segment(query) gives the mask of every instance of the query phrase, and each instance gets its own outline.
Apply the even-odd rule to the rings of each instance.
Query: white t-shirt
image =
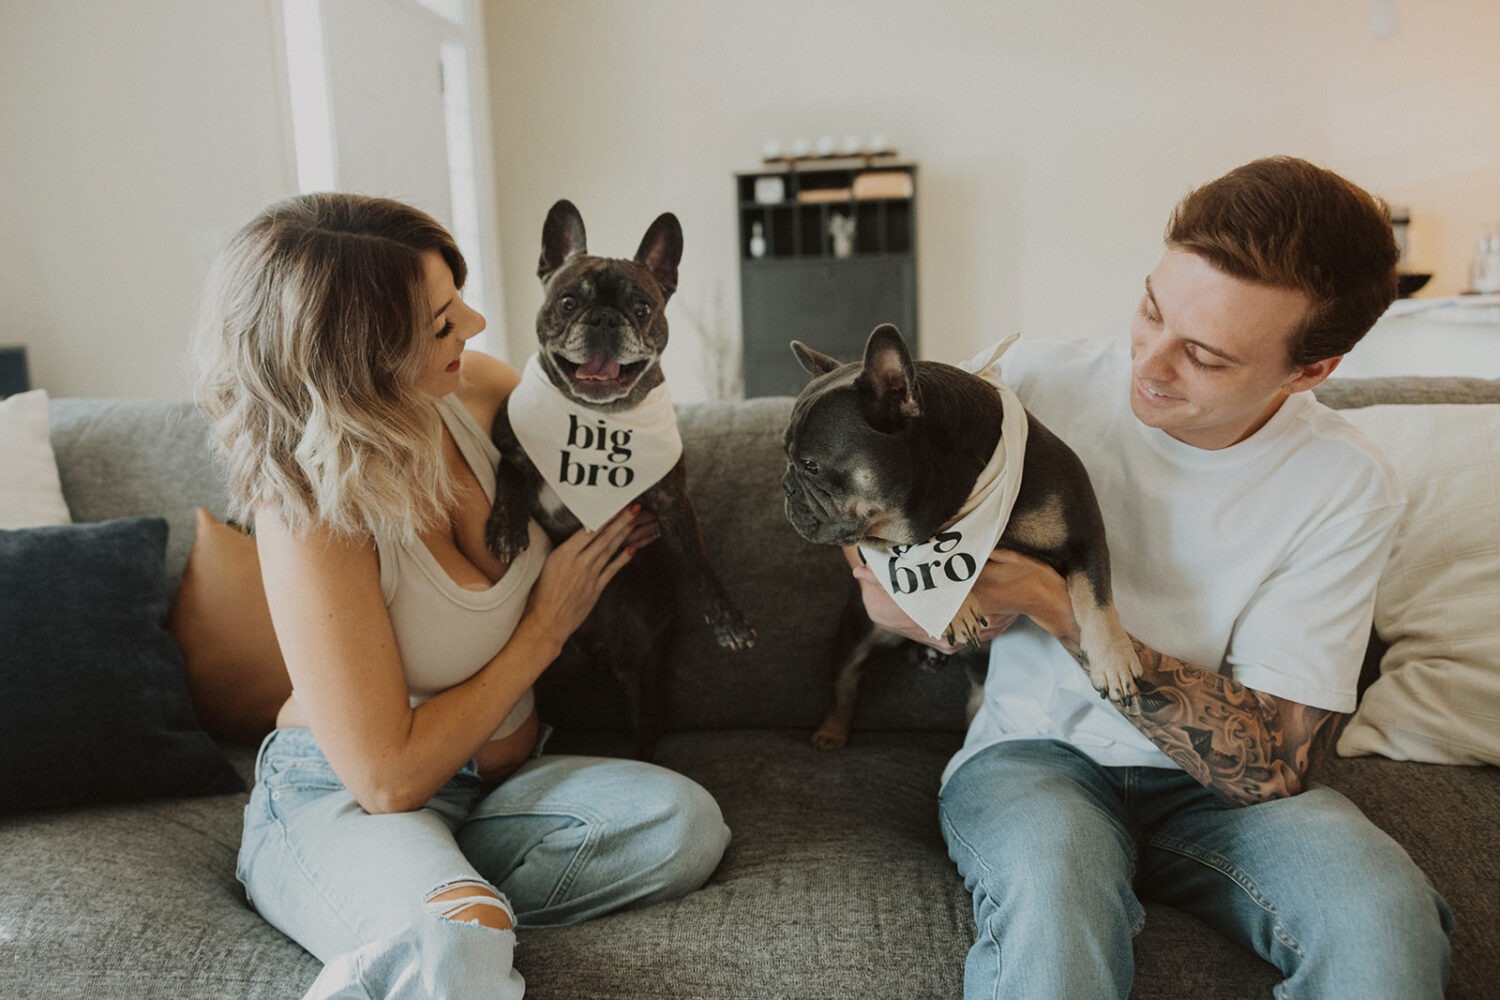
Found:
[[[1251,688],[1314,707],[1347,713],[1355,707],[1358,674],[1371,624],[1376,584],[1392,545],[1405,498],[1381,452],[1345,420],[1304,392],[1292,395],[1263,428],[1241,443],[1215,451],[1192,447],[1136,420],[1129,405],[1129,338],[1085,342],[1021,341],[1006,355],[1005,378],[1031,412],[1079,454],[1100,500],[1111,558],[1114,597],[1124,628],[1151,648],[1183,661],[1216,670]],[[1007,739],[1053,739],[1070,743],[1105,766],[1178,767],[1090,686],[1086,673],[1051,636],[1023,617],[993,643],[984,697],[961,749],[944,769],[944,783],[977,750]]]

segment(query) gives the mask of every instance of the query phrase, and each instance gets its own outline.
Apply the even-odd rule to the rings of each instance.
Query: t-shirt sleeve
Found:
[[[1077,376],[1074,370],[1080,363],[1080,341],[1053,341],[1023,337],[1009,348],[1002,356],[1000,364],[1001,377],[1028,409],[1047,405],[1049,395],[1070,387]]]
[[[1377,584],[1393,545],[1404,502],[1394,502],[1333,518],[1315,528],[1259,587],[1236,623],[1226,657],[1229,673],[1236,680],[1256,690],[1317,708],[1350,713],[1356,706],[1358,676],[1371,629]]]

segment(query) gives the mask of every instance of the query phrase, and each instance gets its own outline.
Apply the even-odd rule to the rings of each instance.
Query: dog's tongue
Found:
[[[617,379],[620,374],[620,365],[618,361],[602,353],[593,357],[578,368],[576,374],[578,378],[583,379],[607,381]]]

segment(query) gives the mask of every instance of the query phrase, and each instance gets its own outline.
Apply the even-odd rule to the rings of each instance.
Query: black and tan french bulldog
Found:
[[[784,440],[788,462],[783,481],[786,517],[802,537],[816,543],[883,547],[922,544],[953,522],[996,449],[1004,420],[1027,420],[1028,430],[1019,491],[997,545],[1040,559],[1063,576],[1081,630],[1080,649],[1071,651],[1087,669],[1095,690],[1121,704],[1131,703],[1141,667],[1113,605],[1104,524],[1086,471],[1075,453],[1028,412],[1004,413],[1000,394],[982,378],[946,363],[913,361],[897,328],[882,324],[870,334],[862,362],[845,364],[794,341],[791,349],[813,378],[797,397]],[[898,641],[879,628],[863,638],[837,672],[834,706],[814,742],[827,749],[846,742],[860,673],[875,650]],[[976,647],[983,618],[967,601],[945,632],[947,641]]]
[[[684,236],[676,216],[665,212],[651,224],[632,260],[589,255],[581,215],[572,203],[561,199],[551,209],[544,223],[538,272],[545,294],[536,322],[539,362],[545,377],[569,402],[603,415],[636,408],[664,379],[659,362],[669,337],[664,308],[676,287]],[[666,644],[681,604],[712,628],[720,646],[737,650],[752,646],[755,633],[727,593],[709,561],[679,458],[666,474],[639,494],[638,501],[657,518],[661,538],[642,549],[608,586],[590,616],[570,642],[586,660],[606,666],[623,688],[635,733],[637,755],[648,759],[663,730],[666,704]],[[555,543],[577,531],[581,523],[539,471],[535,462],[557,462],[557,456],[527,455],[512,425],[510,406],[513,396],[499,410],[491,434],[502,456],[486,539],[493,552],[507,560],[527,546],[527,517],[535,518]],[[596,452],[602,472],[617,475],[629,470],[610,465]],[[628,453],[615,436],[609,462]]]

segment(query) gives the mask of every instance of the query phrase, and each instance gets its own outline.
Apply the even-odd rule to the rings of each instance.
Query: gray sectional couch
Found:
[[[719,800],[734,837],[721,866],[704,889],[682,900],[622,913],[569,929],[522,931],[517,961],[533,996],[563,1000],[677,998],[958,998],[973,925],[968,896],[946,856],[935,813],[938,773],[962,739],[965,681],[957,670],[927,675],[893,661],[868,676],[851,746],[820,753],[808,741],[828,702],[834,629],[849,583],[840,554],[799,541],[781,515],[781,440],[789,399],[681,406],[690,478],[709,548],[761,637],[750,653],[721,652],[701,630],[684,634],[676,652],[668,733],[656,759],[702,782]],[[317,962],[250,911],[233,873],[245,794],[83,807],[0,817],[0,998],[285,998],[299,995],[319,970]],[[1451,998],[1494,997],[1500,965],[1500,768],[1426,765],[1365,757],[1330,761],[1320,778],[1348,795],[1408,849],[1449,900],[1457,916]],[[205,446],[203,422],[186,403],[53,400],[53,442],[74,521],[157,514],[169,520],[168,579],[174,585],[192,542],[194,506],[224,513],[223,487]],[[1138,998],[1269,997],[1277,972],[1188,916],[1153,903],[1136,945]],[[574,677],[543,689],[542,709],[560,730],[550,749],[625,752],[617,700],[603,681]],[[1383,402],[1500,402],[1500,383],[1433,378],[1331,382],[1318,396],[1340,407]],[[238,771],[251,774],[253,748],[224,747]]]

